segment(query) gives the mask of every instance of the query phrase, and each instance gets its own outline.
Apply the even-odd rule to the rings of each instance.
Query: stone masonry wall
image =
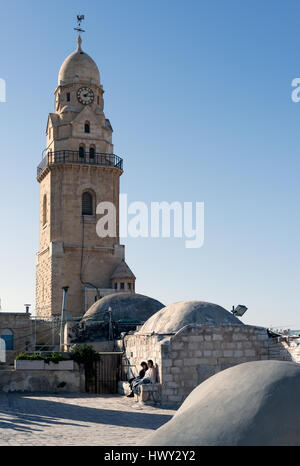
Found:
[[[162,359],[161,344],[166,339],[161,339],[161,337],[157,335],[150,336],[137,334],[125,336],[124,345],[125,347],[123,361],[123,375],[128,379],[138,374],[139,370],[141,369],[140,365],[142,361],[153,360],[155,366],[157,367],[158,381],[161,381]]]
[[[246,326],[224,326],[218,327],[186,326],[171,338],[169,342],[162,345],[162,381],[163,385],[162,396],[162,402],[170,404],[181,403],[196,386],[214,374],[235,365],[254,360],[269,359],[268,352],[269,338],[265,328]]]
[[[269,359],[281,360],[292,361],[300,364],[300,338],[291,337],[285,336],[281,336],[279,337],[273,338],[269,340]]]
[[[27,350],[32,350],[34,343],[32,323],[30,319],[30,314],[22,313],[0,312],[0,336],[4,329],[10,329],[13,333],[13,350],[6,351],[6,364],[12,364],[16,355]]]
[[[125,352],[124,363],[134,368],[136,373],[142,360],[152,359],[157,364],[159,381],[162,385],[162,403],[172,405],[179,405],[196,386],[214,374],[235,365],[254,360],[270,359],[270,343],[271,339],[268,335],[267,329],[253,326],[222,326],[216,327],[210,326],[188,325],[174,335],[143,335],[138,333],[125,337]],[[282,344],[278,342],[279,348],[283,349]]]
[[[85,381],[84,372],[77,369],[78,370],[60,370],[62,371],[54,370],[0,370],[0,392],[46,392],[50,393],[71,392],[85,392]]]

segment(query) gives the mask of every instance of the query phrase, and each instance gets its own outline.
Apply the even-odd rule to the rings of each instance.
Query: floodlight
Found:
[[[233,305],[233,307],[232,311],[231,311],[234,316],[241,317],[244,315],[248,308],[246,306],[242,305],[239,305],[235,307]]]

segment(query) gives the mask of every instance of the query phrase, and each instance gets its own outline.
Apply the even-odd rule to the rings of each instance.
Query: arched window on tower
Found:
[[[84,129],[85,133],[90,133],[90,124],[87,120],[87,122],[85,122]]]
[[[84,158],[85,156],[85,149],[84,145],[80,145],[79,150],[79,156],[80,158]]]
[[[46,193],[43,197],[43,211],[42,215],[43,214],[42,218],[43,226],[47,224],[47,198]]]
[[[83,193],[82,198],[82,215],[93,215],[93,197],[91,193],[87,191]]]
[[[95,157],[95,147],[93,146],[91,146],[89,150],[89,155],[90,159],[94,159]]]

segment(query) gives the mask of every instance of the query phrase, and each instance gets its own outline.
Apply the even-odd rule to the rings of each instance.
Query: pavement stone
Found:
[[[141,405],[132,399],[117,395],[65,394],[61,395],[51,394],[0,393],[0,446],[10,445],[19,446],[75,445],[73,446],[88,445],[125,446],[139,445],[148,434],[170,420],[176,411],[147,405]]]

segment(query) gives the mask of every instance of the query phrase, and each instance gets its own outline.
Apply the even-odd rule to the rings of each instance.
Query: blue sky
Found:
[[[75,49],[76,34],[73,29],[77,12],[86,15],[83,49],[98,63],[105,92],[105,112],[114,129],[115,153],[124,158],[125,171],[121,179],[121,192],[128,193],[129,201],[205,201],[205,243],[201,249],[185,249],[183,241],[178,239],[126,239],[126,258],[137,277],[137,291],[154,297],[167,304],[179,300],[205,300],[217,303],[229,309],[235,304],[245,304],[250,308],[243,321],[250,324],[300,327],[299,264],[299,145],[300,104],[291,101],[291,80],[300,76],[300,5],[298,1],[250,0],[239,1],[227,0],[155,0],[148,2],[139,0],[83,1],[70,0],[46,2],[13,0],[1,1],[0,76],[7,82],[7,103],[0,103],[0,189],[1,199],[0,294],[3,310],[20,311],[26,301],[34,304],[35,282],[35,254],[38,249],[39,219],[39,187],[34,175],[45,145],[45,129],[48,113],[52,112],[58,71],[65,57]]]

